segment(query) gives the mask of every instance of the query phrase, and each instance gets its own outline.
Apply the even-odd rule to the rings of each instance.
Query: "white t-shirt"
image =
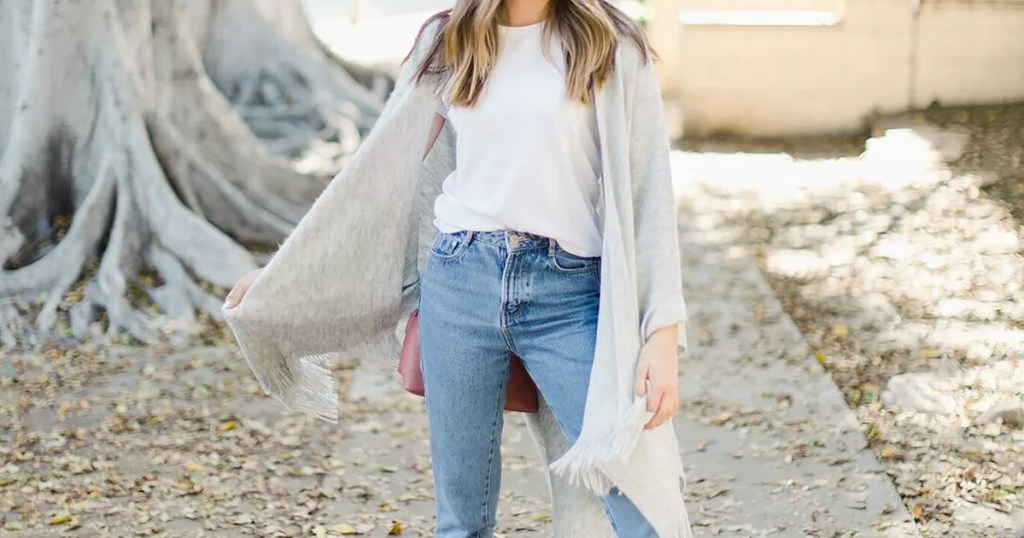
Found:
[[[601,166],[595,107],[567,99],[565,61],[560,40],[553,35],[547,57],[542,47],[544,21],[524,26],[500,26],[500,47],[495,64],[477,103],[471,107],[452,106],[444,99],[438,111],[449,120],[456,133],[456,168],[442,183],[442,191],[434,201],[434,226],[441,231],[514,229],[554,238],[567,251],[583,256],[601,255],[601,235],[598,219],[598,180]]]

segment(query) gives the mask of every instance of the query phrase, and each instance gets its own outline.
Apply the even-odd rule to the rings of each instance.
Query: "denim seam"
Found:
[[[431,255],[441,260],[453,260],[461,256],[469,246],[469,236],[465,235],[457,238],[446,232],[441,232],[433,241],[429,250]],[[437,251],[438,243],[443,240],[446,243],[444,247],[453,247],[451,253],[447,252],[441,253]]]
[[[495,413],[491,429],[491,444],[487,463],[486,467],[487,471],[487,478],[485,484],[485,494],[483,497],[482,510],[484,525],[488,527],[497,523],[489,520],[489,516],[488,503],[490,498],[491,476],[491,464],[494,458],[496,451],[500,451],[500,437],[497,436],[497,423],[503,412],[504,402],[503,403],[504,391],[499,391]],[[509,376],[510,365],[509,361],[506,361],[502,377],[507,380]],[[496,439],[498,439],[498,445],[495,447]],[[499,466],[499,473],[501,471]]]
[[[557,252],[553,253],[549,251],[549,255],[548,259],[549,263],[556,272],[563,274],[582,274],[599,272],[600,268],[600,256],[593,263],[581,267],[571,268],[564,267],[558,264],[557,259]]]
[[[513,251],[507,249],[505,257],[505,262],[502,273],[501,294],[499,320],[502,334],[511,353],[517,353],[510,333],[508,329],[508,307],[510,282],[509,281],[511,271],[510,268],[513,263]]]
[[[549,257],[549,261],[555,271],[564,274],[582,274],[599,272],[600,267],[599,260],[591,264],[582,267],[572,268],[567,268],[559,265],[555,256]]]

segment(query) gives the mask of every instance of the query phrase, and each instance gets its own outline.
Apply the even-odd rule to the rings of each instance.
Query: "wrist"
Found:
[[[678,339],[678,324],[673,324],[657,329],[650,334],[647,339],[647,342],[656,341],[662,341],[675,343]]]

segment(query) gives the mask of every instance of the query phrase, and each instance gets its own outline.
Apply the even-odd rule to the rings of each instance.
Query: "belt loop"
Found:
[[[549,257],[553,257],[557,251],[557,240],[552,237],[548,237],[548,251]]]
[[[473,241],[476,230],[467,230],[467,231],[463,239],[463,243],[464,242],[466,246],[469,246],[472,241]]]

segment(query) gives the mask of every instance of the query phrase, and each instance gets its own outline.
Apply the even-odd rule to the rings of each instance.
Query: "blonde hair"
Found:
[[[458,0],[455,7],[433,14],[421,27],[419,34],[434,21],[441,20],[441,25],[415,73],[414,80],[419,83],[427,76],[440,76],[444,81],[452,104],[469,107],[475,104],[481,93],[497,57],[500,32],[498,25],[507,23],[501,0]],[[627,15],[606,0],[552,0],[543,37],[550,38],[556,31],[562,43],[566,62],[566,86],[568,98],[590,105],[592,89],[602,85],[614,68],[615,51],[622,37],[633,41],[640,51],[644,62],[657,56],[640,27]],[[403,63],[412,55],[410,50]]]

